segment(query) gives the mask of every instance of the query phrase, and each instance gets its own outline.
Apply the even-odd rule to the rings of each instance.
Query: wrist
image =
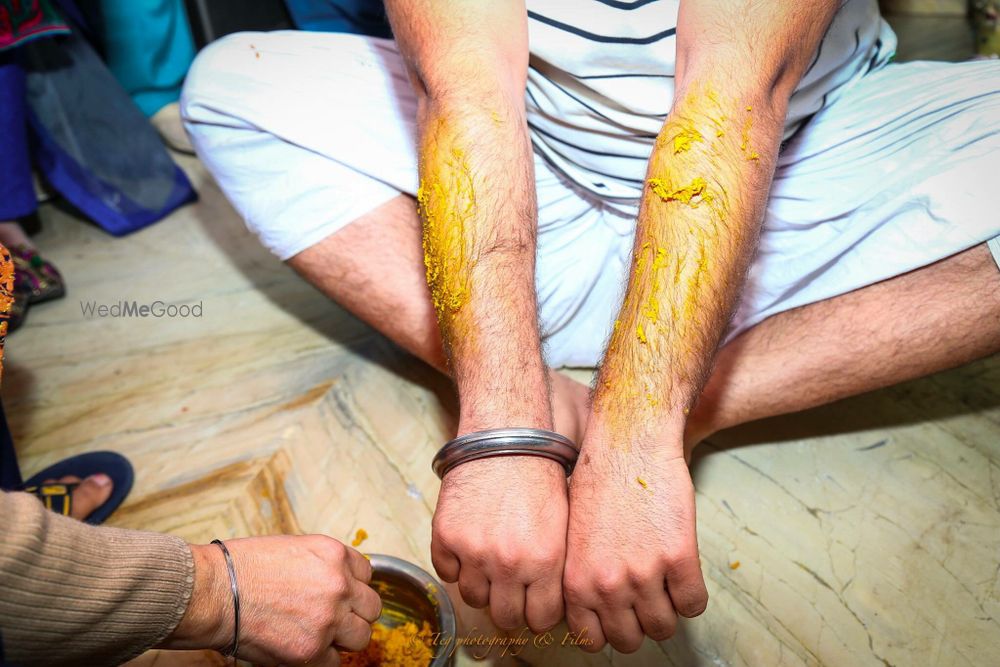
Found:
[[[162,644],[162,648],[181,649],[206,649],[223,650],[231,643],[233,626],[231,593],[225,561],[221,551],[214,545],[189,545],[194,562],[194,581],[188,607],[180,623]]]
[[[491,429],[520,427],[552,430],[553,422],[549,386],[543,373],[537,380],[513,379],[504,383],[493,383],[472,388],[459,386],[460,412],[458,430],[459,436],[474,432]]]
[[[624,417],[618,413],[610,414],[608,409],[591,414],[580,452],[593,453],[606,450],[610,452],[619,451],[626,454],[650,455],[659,458],[673,458],[684,454],[685,416],[682,411],[678,414],[649,414],[637,419]]]

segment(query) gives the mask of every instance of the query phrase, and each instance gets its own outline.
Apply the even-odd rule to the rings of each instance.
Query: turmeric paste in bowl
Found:
[[[345,652],[341,655],[343,667],[444,667],[452,664],[452,640],[457,632],[454,608],[442,585],[431,575],[412,563],[390,556],[375,554],[368,556],[373,569],[371,586],[380,594],[383,606],[382,614],[373,627],[371,643],[362,652]]]

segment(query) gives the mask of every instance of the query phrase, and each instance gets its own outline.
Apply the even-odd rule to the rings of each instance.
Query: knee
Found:
[[[181,113],[185,123],[199,122],[199,111],[205,108],[222,106],[237,91],[244,89],[246,81],[253,76],[251,69],[255,40],[263,37],[265,33],[255,32],[242,32],[228,35],[208,45],[199,52],[192,64],[185,79],[180,99]]]

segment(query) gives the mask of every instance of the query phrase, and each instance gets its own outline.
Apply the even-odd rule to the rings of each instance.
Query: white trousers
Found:
[[[759,248],[727,337],[732,337],[778,312],[833,297],[916,269],[1000,236],[1000,61],[953,64],[923,62],[888,66],[858,81],[783,146],[772,188]],[[282,260],[316,244],[400,193],[416,194],[416,102],[401,58],[393,41],[355,35],[285,31],[231,35],[202,50],[187,77],[181,104],[185,124],[200,156],[251,230]],[[539,214],[537,289],[546,360],[553,367],[597,365],[620,304],[630,259],[638,202],[605,202],[581,190],[537,156],[535,160]]]

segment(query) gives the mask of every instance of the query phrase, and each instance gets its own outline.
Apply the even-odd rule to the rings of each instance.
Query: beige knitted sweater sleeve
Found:
[[[162,641],[175,629],[185,613],[193,586],[194,565],[189,547],[179,538],[154,533],[90,526],[46,510],[34,496],[23,493],[0,493],[0,638],[6,660],[17,665],[118,665]]]

